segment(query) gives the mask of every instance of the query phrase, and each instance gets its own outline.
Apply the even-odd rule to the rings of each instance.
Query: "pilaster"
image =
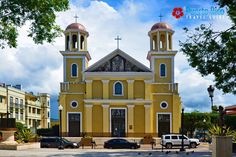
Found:
[[[151,133],[151,116],[150,118],[151,113],[150,106],[151,108],[150,104],[146,104],[144,105],[145,109],[145,133]]]
[[[103,86],[103,99],[108,99],[109,97],[109,80],[102,80]]]
[[[88,99],[92,99],[92,80],[85,80],[86,84],[86,98]]]
[[[127,104],[128,110],[128,134],[131,134],[131,137],[134,132],[134,105],[133,104],[129,104],[128,106]]]
[[[89,134],[92,133],[92,109],[93,105],[91,104],[85,104],[85,132]]]
[[[151,98],[150,99],[151,91],[151,85],[152,81],[150,80],[146,80],[144,81],[145,83],[145,100],[150,100]]]
[[[127,80],[128,84],[128,99],[133,99],[134,97],[134,80]]]
[[[109,119],[110,121],[109,116],[109,104],[104,104],[102,105],[103,109],[103,132],[105,136],[109,135],[109,131],[110,133],[109,128]]]

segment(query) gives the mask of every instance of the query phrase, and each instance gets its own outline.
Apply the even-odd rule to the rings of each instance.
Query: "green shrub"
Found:
[[[32,133],[32,131],[26,128],[25,128],[20,131],[16,133],[16,138],[18,143],[19,141],[19,143],[23,141],[23,142],[27,143],[36,136]]]

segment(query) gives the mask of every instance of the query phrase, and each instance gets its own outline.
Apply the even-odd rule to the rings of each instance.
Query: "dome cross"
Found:
[[[79,18],[77,15],[77,13],[74,17],[75,19],[75,23],[77,23],[77,19]]]
[[[163,15],[161,13],[158,17],[160,18],[160,23],[162,21]]]
[[[119,40],[123,40],[119,37],[119,35],[114,39],[117,40],[117,49],[119,49]]]

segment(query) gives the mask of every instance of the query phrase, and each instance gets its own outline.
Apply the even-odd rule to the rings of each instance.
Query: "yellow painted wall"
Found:
[[[155,133],[158,131],[156,130],[157,128],[156,126],[157,122],[156,123],[157,111],[158,113],[163,112],[172,112],[172,97],[174,96],[170,95],[154,95],[153,98],[153,118],[154,116],[153,121],[153,132]],[[162,109],[160,106],[160,105],[162,101],[166,101],[168,104],[168,108],[166,109]]]
[[[179,95],[173,95],[173,114],[172,118],[173,122],[173,133],[179,133],[181,125],[181,108],[182,110],[181,101]]]
[[[67,72],[66,77],[66,81],[73,81],[80,82],[82,79],[82,58],[67,58],[66,61],[66,70]],[[78,77],[71,77],[71,65],[74,63],[76,63],[78,67]]]
[[[167,83],[171,82],[172,75],[170,74],[172,74],[171,65],[171,58],[158,58],[156,59],[155,60],[155,82],[162,83]],[[162,63],[166,64],[166,75],[167,73],[166,77],[160,77],[160,64],[162,64]]]
[[[103,109],[101,105],[93,105],[93,112],[92,110],[93,116],[92,115],[93,123],[92,125],[93,135],[98,136],[100,135],[101,136],[102,131],[103,133],[103,119],[102,112],[103,114]]]
[[[94,80],[92,83],[92,98],[95,99],[102,99],[103,95],[103,85],[102,81],[98,80]]]
[[[134,133],[139,134],[143,134],[145,131],[145,119],[144,114],[145,116],[145,110],[143,105],[137,105],[136,107],[135,105],[134,112]]]
[[[62,119],[62,132],[67,132],[67,113],[70,112],[81,112],[82,114],[82,128],[83,130],[80,130],[83,132],[84,131],[84,125],[85,127],[84,120],[85,115],[83,113],[84,109],[84,105],[83,98],[84,100],[84,95],[78,94],[74,95],[76,94],[62,94],[60,95],[60,99],[59,103],[63,106]],[[71,105],[71,101],[73,101],[74,100],[78,102],[78,107],[76,108],[72,108]]]
[[[134,98],[137,99],[141,98],[144,99],[145,97],[145,85],[144,81],[140,80],[136,80],[134,83]]]

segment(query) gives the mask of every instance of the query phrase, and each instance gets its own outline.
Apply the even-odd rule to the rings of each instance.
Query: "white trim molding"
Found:
[[[156,112],[156,131],[158,135],[158,128],[159,130],[158,121],[158,115],[161,114],[169,114],[170,116],[170,133],[172,133],[172,113],[170,112]]]
[[[93,106],[93,104],[85,104],[85,107],[92,108]]]
[[[166,101],[162,101],[160,104],[160,108],[163,109],[167,109],[169,105],[168,104]],[[166,107],[162,107],[163,102],[164,104],[165,102],[167,106]]]
[[[124,86],[122,82],[120,81],[115,81],[113,84],[113,96],[124,96]],[[116,89],[115,87],[117,83],[120,83],[121,85],[122,90],[121,88],[121,94],[117,94],[115,93]]]
[[[111,107],[110,110],[110,115],[109,113],[110,119],[109,117],[110,125],[110,133],[112,133],[112,128],[111,124],[112,126],[111,114],[111,110],[114,109],[124,109],[125,111],[125,133],[127,133],[127,118],[128,120],[127,115],[127,108],[121,107]]]
[[[102,104],[102,107],[105,108],[109,108],[110,105],[108,104]]]
[[[78,64],[76,63],[71,63],[70,69],[71,67],[70,71],[71,75],[71,78],[77,78],[78,76]],[[76,65],[76,76],[73,76],[73,67],[71,66]]]
[[[137,99],[84,99],[84,102],[87,103],[103,103],[107,104],[112,103],[141,103],[139,104],[145,103],[149,103],[153,102],[151,100]]]
[[[101,80],[103,84],[108,84],[110,80]]]
[[[69,131],[69,114],[80,114],[80,133],[83,132],[82,125],[82,112],[67,112],[67,134]]]
[[[167,76],[167,68],[166,63],[160,63],[159,68],[159,77],[162,78],[166,78]],[[164,65],[165,67],[165,75],[163,76],[161,76],[161,66]]]
[[[134,83],[135,80],[128,80],[126,81],[130,84]]]
[[[72,100],[70,104],[70,107],[73,108],[77,108],[79,105],[77,101],[76,100]],[[76,107],[73,107],[72,104],[73,103],[75,102],[76,103]]]

